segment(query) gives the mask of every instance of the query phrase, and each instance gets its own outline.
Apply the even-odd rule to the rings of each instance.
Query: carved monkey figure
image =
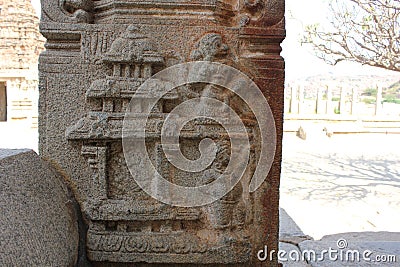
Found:
[[[93,1],[91,0],[61,0],[62,2],[62,7],[75,18],[78,23],[88,23],[92,22],[93,18],[93,13],[92,15],[93,7]]]
[[[226,56],[228,51],[228,47],[227,45],[223,43],[221,35],[220,35],[216,33],[210,33],[206,35],[196,44],[195,49],[191,55],[191,60],[196,60],[213,61],[217,58]]]

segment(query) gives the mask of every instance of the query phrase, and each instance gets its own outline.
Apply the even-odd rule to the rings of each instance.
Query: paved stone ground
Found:
[[[31,122],[23,122],[13,121],[11,122],[0,122],[0,148],[15,149],[32,149],[37,152],[38,150],[38,128],[32,128]]]
[[[286,266],[399,266],[400,258],[400,230],[400,135],[369,134],[351,135],[333,135],[330,139],[322,132],[315,131],[307,134],[307,140],[301,140],[292,133],[286,133],[284,137],[283,167],[281,183],[281,216],[280,248],[288,252],[292,249],[302,252],[313,249],[317,254],[317,258],[323,250],[331,248],[344,252],[344,260],[332,260],[326,256],[323,261],[281,261]],[[350,250],[356,250],[361,254],[367,250],[371,250],[370,261],[361,260],[355,262],[346,260],[346,253]],[[378,262],[380,256],[385,257],[395,256],[396,263],[391,259],[385,259],[392,262]],[[343,249],[338,249],[338,241],[344,239],[348,245]]]
[[[284,267],[345,267],[352,266],[356,267],[363,266],[399,266],[400,258],[400,233],[394,232],[355,232],[334,234],[325,236],[319,240],[313,240],[312,237],[305,235],[285,210],[281,208],[280,213],[280,233],[279,254],[276,254]],[[266,253],[271,253],[271,250]]]
[[[349,135],[333,135],[330,139],[321,132],[321,134],[309,137],[305,140],[301,140],[293,134],[284,134],[283,168],[281,182],[281,200],[280,204],[306,234],[318,239],[326,235],[344,232],[367,231],[385,231],[400,232],[400,135],[371,134]]]

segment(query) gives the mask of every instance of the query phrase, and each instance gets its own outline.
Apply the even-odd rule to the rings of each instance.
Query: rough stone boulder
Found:
[[[34,152],[30,150],[0,150],[0,266],[75,266],[78,256],[78,243],[79,239],[77,217],[74,209],[74,205],[69,196],[67,187],[63,183],[59,175]]]

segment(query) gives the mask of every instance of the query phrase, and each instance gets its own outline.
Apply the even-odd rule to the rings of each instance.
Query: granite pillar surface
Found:
[[[47,38],[46,51],[40,55],[40,110],[39,114],[40,154],[61,169],[69,181],[79,203],[87,225],[86,242],[87,259],[95,266],[137,266],[149,264],[179,264],[249,266],[279,266],[276,259],[260,262],[256,253],[266,246],[271,250],[278,249],[279,207],[279,184],[281,164],[281,147],[284,104],[284,61],[280,54],[285,33],[283,0],[193,0],[150,0],[146,1],[126,0],[64,0],[58,1],[42,0],[41,33]],[[163,203],[148,195],[132,178],[135,174],[125,160],[122,139],[123,120],[131,99],[142,84],[152,76],[172,66],[193,61],[215,62],[233,67],[250,77],[260,89],[271,109],[276,129],[276,149],[270,171],[265,174],[266,179],[254,193],[249,191],[249,180],[257,162],[260,152],[259,132],[252,112],[246,111],[246,105],[216,86],[212,87],[201,83],[180,88],[162,97],[154,109],[147,129],[152,136],[146,141],[149,156],[164,178],[182,186],[191,187],[215,179],[215,175],[224,169],[227,144],[223,129],[213,121],[199,120],[188,125],[181,140],[181,152],[194,160],[198,155],[198,147],[201,137],[215,138],[218,149],[216,160],[204,173],[186,173],[170,165],[162,151],[159,128],[168,113],[183,101],[204,95],[225,101],[237,111],[252,136],[249,165],[243,178],[226,196],[209,205],[198,207],[179,207]],[[147,100],[144,96],[141,104],[145,106]],[[142,107],[137,106],[135,112],[140,113]]]

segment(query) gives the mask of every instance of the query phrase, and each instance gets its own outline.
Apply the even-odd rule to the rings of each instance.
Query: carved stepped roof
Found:
[[[102,98],[106,97],[113,98],[125,98],[130,99],[134,95],[137,88],[139,88],[143,81],[142,79],[124,78],[117,78],[111,77],[107,79],[101,79],[94,81],[91,85],[89,89],[86,93],[86,98]]]
[[[164,90],[159,88],[160,84],[156,84],[149,89],[154,90],[152,91],[142,91],[140,95],[137,92],[138,89],[142,84],[145,80],[144,78],[137,78],[115,77],[107,77],[106,79],[102,79],[96,80],[92,83],[90,87],[86,93],[86,98],[119,98],[130,99],[134,96],[137,98],[150,98],[154,93],[153,91]],[[169,92],[162,97],[162,99],[179,99],[177,94],[174,90],[173,92]]]

